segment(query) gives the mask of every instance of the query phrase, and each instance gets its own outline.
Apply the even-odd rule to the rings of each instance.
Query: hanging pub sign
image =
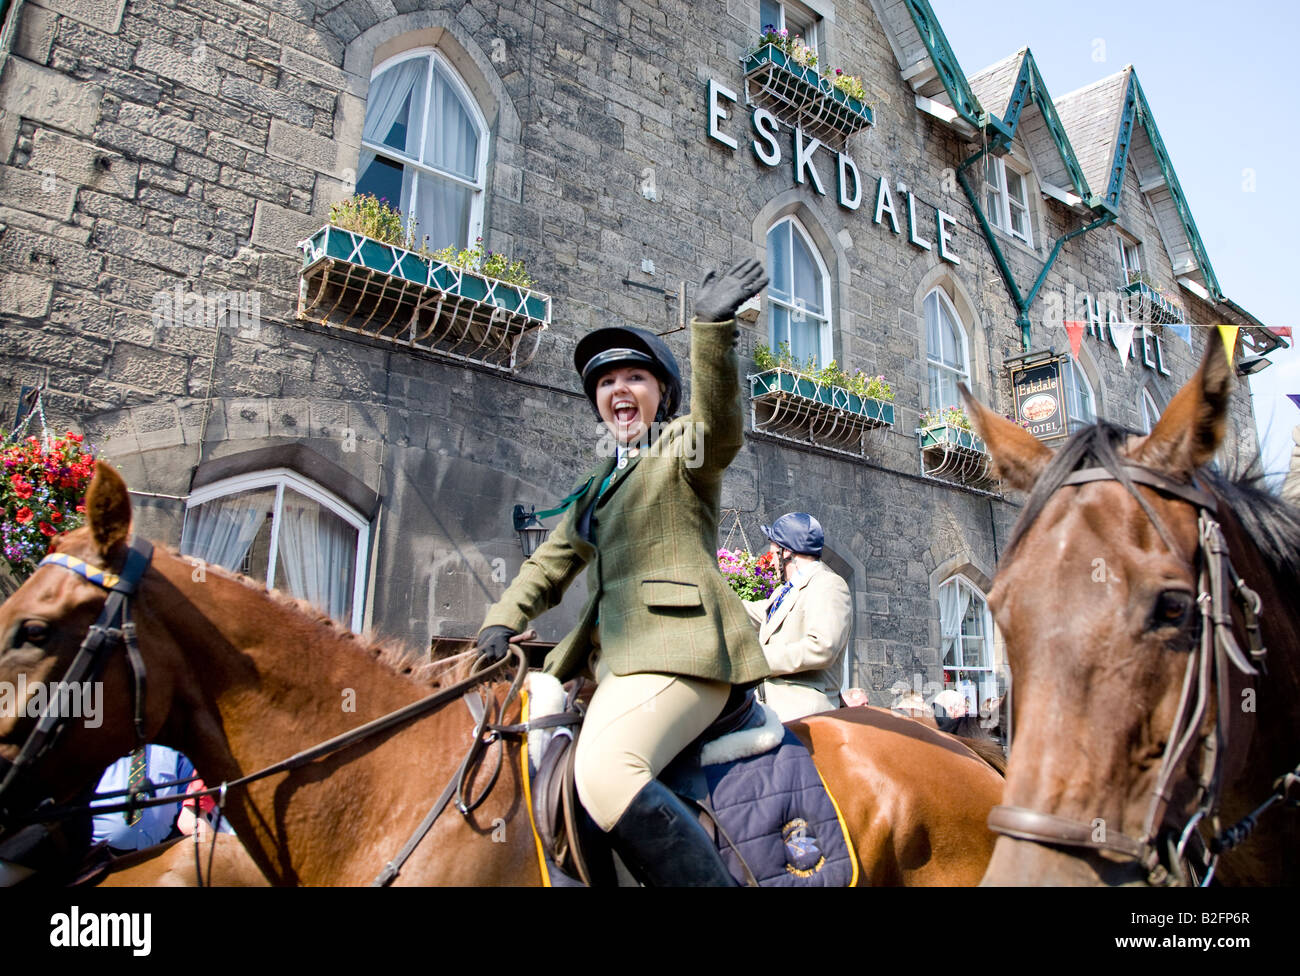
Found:
[[[1011,366],[1011,378],[1016,420],[1028,425],[1028,431],[1040,439],[1050,439],[1068,434],[1064,405],[1064,390],[1061,375],[1061,359],[1055,358],[1030,364]]]

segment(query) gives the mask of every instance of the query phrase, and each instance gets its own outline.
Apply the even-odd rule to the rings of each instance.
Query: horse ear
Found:
[[[129,536],[131,523],[131,507],[125,482],[117,472],[104,461],[97,461],[94,475],[86,496],[87,523],[101,555],[107,556],[113,548]]]
[[[1223,438],[1231,383],[1231,370],[1222,343],[1211,337],[1198,372],[1176,394],[1148,437],[1133,452],[1133,459],[1151,468],[1172,473],[1190,473],[1210,460]]]
[[[977,434],[985,441],[1000,478],[1013,487],[1025,492],[1030,491],[1054,454],[1037,439],[1016,423],[994,413],[977,400],[963,382],[959,388]]]

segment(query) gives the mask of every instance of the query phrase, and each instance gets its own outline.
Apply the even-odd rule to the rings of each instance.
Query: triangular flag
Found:
[[[1272,327],[1270,330],[1280,337],[1288,338],[1292,338],[1292,327],[1286,326],[1288,327]]]
[[[1300,394],[1287,394],[1288,398],[1300,409]]]
[[[1124,322],[1110,322],[1111,333],[1120,356],[1122,368],[1126,368],[1127,362],[1131,348],[1133,336],[1136,328],[1136,323],[1129,321]]]
[[[1234,357],[1236,341],[1239,330],[1239,326],[1235,325],[1228,325],[1220,324],[1217,327],[1225,348],[1228,362],[1231,366]]]
[[[1081,341],[1085,326],[1084,321],[1078,321],[1066,320],[1064,324],[1069,337],[1071,353],[1074,358],[1078,359],[1081,346]]]
[[[1191,324],[1181,323],[1183,324],[1169,324],[1166,327],[1191,347]]]

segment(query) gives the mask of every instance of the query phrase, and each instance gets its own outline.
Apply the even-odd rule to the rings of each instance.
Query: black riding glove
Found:
[[[505,658],[509,653],[509,638],[516,636],[519,632],[508,627],[497,625],[484,628],[479,634],[477,640],[477,649],[481,657],[490,662],[496,662]]]
[[[761,263],[753,258],[739,262],[723,274],[713,271],[707,272],[695,301],[695,317],[702,322],[721,322],[733,319],[739,306],[766,286],[768,281]]]

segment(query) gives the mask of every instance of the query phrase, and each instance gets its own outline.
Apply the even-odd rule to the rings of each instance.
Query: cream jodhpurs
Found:
[[[730,691],[729,683],[655,673],[642,673],[620,676],[612,674],[599,656],[592,664],[598,684],[587,711],[575,755],[575,781],[580,800],[597,825],[606,832],[613,828],[637,794],[647,784],[722,713]]]

